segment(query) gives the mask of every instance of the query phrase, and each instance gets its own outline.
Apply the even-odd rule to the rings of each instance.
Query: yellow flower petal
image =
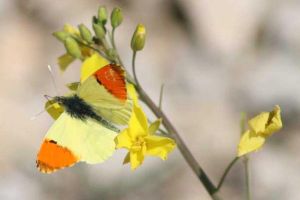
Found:
[[[61,106],[57,103],[52,100],[48,100],[45,105],[45,108],[49,115],[55,120],[58,118],[59,118],[59,117],[64,111],[63,107]]]
[[[257,134],[263,133],[265,131],[267,122],[268,122],[269,117],[269,113],[267,112],[263,112],[261,113],[250,120],[249,121],[248,123],[250,130]]]
[[[256,151],[262,147],[265,142],[265,137],[258,135],[255,133],[248,130],[243,134],[243,135],[238,146],[238,155],[239,157],[251,152]]]
[[[259,135],[265,136],[269,136],[273,134],[275,132],[282,128],[282,123],[280,113],[280,108],[279,106],[275,106],[274,110],[271,112],[264,112],[253,118],[248,122],[249,126],[251,131]]]
[[[133,107],[133,111],[129,123],[129,127],[121,132],[115,139],[116,144],[116,148],[125,148],[129,150],[129,154],[125,158],[123,163],[126,164],[130,159],[131,169],[133,170],[140,166],[143,162],[145,155],[157,156],[164,160],[166,160],[169,153],[175,148],[176,144],[172,139],[165,137],[157,136],[153,135],[159,127],[161,121],[160,119],[153,123],[148,128],[147,118],[141,107],[134,103]]]
[[[136,117],[144,131],[146,131],[147,133],[148,129],[148,123],[147,118],[141,107],[139,107],[135,105],[134,104],[133,111],[136,116]]]
[[[263,134],[266,136],[270,136],[275,132],[282,128],[282,124],[280,112],[281,112],[280,108],[277,104],[272,112],[270,112],[268,123],[265,132]]]
[[[116,138],[115,137],[116,148],[123,148],[130,149],[132,145],[132,140],[128,132],[128,129],[126,129],[124,130],[118,134]]]
[[[70,55],[66,53],[67,54],[61,55],[63,56],[58,57],[58,64],[61,71],[64,72],[67,68],[75,59],[75,58]]]
[[[109,62],[104,58],[97,53],[94,53],[91,57],[87,58],[83,63],[81,69],[81,79],[80,77],[81,83],[83,82],[93,74],[99,69],[109,64]]]
[[[130,136],[131,136],[132,140],[134,140],[138,137],[142,137],[148,135],[148,124],[147,119],[144,113],[141,108],[134,105],[133,108],[133,110],[131,118],[129,122],[129,128],[128,128]]]
[[[160,119],[157,120],[150,125],[149,130],[149,134],[151,135],[155,134],[157,130],[158,130],[162,120]]]
[[[151,135],[145,138],[147,151],[146,149],[146,155],[157,156],[161,158],[162,160],[166,160],[169,153],[175,148],[176,144],[171,138],[164,137]]]
[[[134,170],[142,164],[144,159],[144,155],[143,155],[142,151],[131,151],[130,154],[130,159],[131,169]]]

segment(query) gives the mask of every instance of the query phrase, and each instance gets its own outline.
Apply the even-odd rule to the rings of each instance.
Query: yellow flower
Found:
[[[274,133],[282,128],[282,123],[280,113],[281,111],[279,106],[275,106],[272,112],[263,112],[255,117],[248,121],[249,130],[245,131],[240,140],[240,142],[238,146],[238,156],[242,156],[246,154],[257,150],[261,148],[265,142],[265,140],[269,137]]]
[[[133,112],[129,123],[129,127],[122,131],[115,139],[116,144],[116,148],[125,148],[129,151],[127,155],[124,160],[124,164],[129,163],[129,161],[131,165],[131,169],[135,169],[142,164],[145,156],[158,156],[163,160],[167,160],[167,155],[175,148],[176,144],[171,138],[154,135],[159,127],[161,120],[157,120],[148,127],[147,119],[145,115],[140,106],[134,104]]]

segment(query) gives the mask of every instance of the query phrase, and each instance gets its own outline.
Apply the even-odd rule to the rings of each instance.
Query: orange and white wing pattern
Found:
[[[103,162],[111,156],[115,150],[115,146],[114,139],[117,133],[107,128],[106,128],[93,119],[87,119],[84,121],[70,116],[68,113],[64,112],[55,122],[46,135],[37,156],[37,166],[40,171],[46,173],[51,173],[62,168],[69,167],[78,162],[83,161],[90,164],[94,164]]]
[[[77,91],[77,95],[81,98],[93,108],[97,114],[103,117],[107,120],[113,123],[121,125],[126,125],[128,122],[131,115],[133,102],[132,101],[127,93],[125,77],[124,71],[121,67],[114,64],[110,64],[101,68],[95,72],[93,76],[91,76],[82,83],[79,87]]]
[[[110,93],[114,96],[121,101],[126,101],[127,97],[125,74],[124,70],[119,66],[114,64],[110,64],[103,67],[95,72],[95,78],[96,76],[98,82],[106,88],[109,93]]]

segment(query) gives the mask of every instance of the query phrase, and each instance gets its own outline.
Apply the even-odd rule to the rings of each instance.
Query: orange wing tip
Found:
[[[41,148],[38,154],[36,164],[37,162],[37,167],[41,173],[52,173],[60,169],[74,165],[78,160],[78,159],[68,148],[58,145],[55,141],[51,140],[45,140],[41,146]]]
[[[97,71],[95,73],[95,78],[96,76],[98,82],[104,86],[108,91],[109,92],[117,98],[122,101],[126,101],[127,99],[127,94],[125,78],[125,73],[123,69],[119,66],[114,64],[110,64],[103,67]]]

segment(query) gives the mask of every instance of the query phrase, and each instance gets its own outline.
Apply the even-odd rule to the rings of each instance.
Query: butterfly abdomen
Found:
[[[96,113],[94,112],[93,108],[77,95],[72,95],[74,96],[64,97],[56,97],[55,99],[58,103],[62,104],[65,109],[65,111],[73,117],[78,119],[85,120],[89,117],[90,118],[96,119],[97,117]]]
[[[55,97],[55,99],[54,100],[61,104],[64,108],[65,110],[71,117],[79,119],[83,121],[85,121],[89,118],[93,119],[99,122],[108,128],[112,130],[114,130],[118,131],[118,129],[111,124],[100,116],[96,114],[92,106],[91,106],[83,100],[83,99],[76,95],[72,95],[74,96],[62,97]]]

